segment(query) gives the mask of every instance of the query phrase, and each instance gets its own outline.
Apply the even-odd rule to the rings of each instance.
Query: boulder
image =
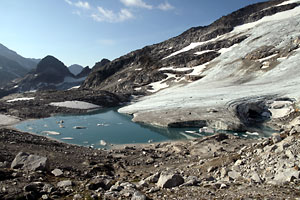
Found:
[[[283,184],[288,183],[296,179],[299,179],[300,177],[300,172],[297,170],[293,168],[288,168],[290,169],[285,169],[281,171],[277,172],[274,178],[275,183],[278,184]]]
[[[57,187],[64,188],[72,186],[73,184],[71,180],[63,180],[65,181],[61,181],[57,183]]]
[[[14,169],[22,169],[28,171],[47,170],[48,168],[48,159],[45,157],[35,155],[31,155],[23,152],[19,152],[14,159],[11,165],[11,168]]]
[[[259,175],[255,172],[251,175],[251,180],[255,182],[256,183],[262,183],[262,181]]]
[[[138,191],[136,191],[133,195],[131,199],[132,200],[146,200],[147,198],[144,194]]]
[[[170,188],[178,186],[184,183],[184,179],[183,178],[180,174],[168,172],[163,172],[165,173],[161,173],[160,177],[157,183],[157,186],[163,188]]]
[[[280,142],[282,139],[280,135],[276,133],[272,135],[272,140],[274,144]]]
[[[96,190],[100,188],[103,188],[105,190],[109,190],[113,184],[111,179],[99,177],[94,177],[90,182],[88,185],[88,188],[91,190]]]
[[[146,178],[145,181],[151,183],[157,183],[160,177],[160,172],[158,172]]]
[[[239,172],[235,171],[229,171],[228,173],[228,177],[231,179],[235,180],[239,178],[241,175]]]
[[[55,176],[58,177],[63,175],[63,171],[59,169],[55,169],[50,172]]]

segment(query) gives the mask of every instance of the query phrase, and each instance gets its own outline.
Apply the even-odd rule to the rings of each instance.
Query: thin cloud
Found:
[[[175,9],[176,8],[169,3],[170,2],[166,2],[161,4],[157,7],[161,10],[166,11],[167,11]]]
[[[64,0],[67,4],[72,5],[74,4],[69,0]]]
[[[77,6],[76,7],[84,9],[90,9],[91,8],[88,2],[79,1],[73,5]]]
[[[114,12],[114,11],[100,7],[97,7],[97,10],[98,12],[91,15],[91,16],[95,21],[102,22],[108,22],[112,23],[121,22],[134,18],[134,16],[129,10],[125,9],[121,9],[121,11],[117,13]]]
[[[142,0],[120,0],[122,4],[123,3],[125,6],[130,7],[138,7],[142,8],[151,9],[153,8],[153,6],[146,3]]]

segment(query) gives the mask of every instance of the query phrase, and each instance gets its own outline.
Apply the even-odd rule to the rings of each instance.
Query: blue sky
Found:
[[[262,2],[264,0],[0,0],[0,43],[15,51],[24,57],[37,58],[42,58],[48,55],[52,55],[58,58],[68,66],[75,63],[85,66],[92,66],[103,58],[114,59],[139,48],[166,40],[179,34],[192,27],[207,25],[214,21],[220,17],[247,5],[258,2]]]

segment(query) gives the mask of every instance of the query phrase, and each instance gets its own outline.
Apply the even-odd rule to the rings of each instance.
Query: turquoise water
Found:
[[[55,116],[48,118],[25,121],[14,126],[20,130],[50,137],[63,142],[97,148],[108,148],[112,144],[126,144],[139,143],[158,142],[172,140],[178,140],[191,139],[211,134],[199,134],[199,128],[160,128],[132,122],[132,117],[118,113],[116,109],[108,109],[84,115],[65,115]],[[250,138],[257,137],[268,137],[269,135],[267,131],[264,132],[258,136],[248,135],[245,133],[238,133],[232,132],[232,134]],[[53,131],[60,134],[58,135],[53,135],[46,131]],[[82,129],[75,129],[76,126]],[[101,140],[103,144],[99,144]]]
[[[25,131],[47,136],[68,143],[99,148],[107,147],[109,146],[100,145],[100,141],[102,140],[109,144],[123,144],[140,143],[157,142],[171,140],[178,140],[195,138],[202,136],[188,133],[184,131],[197,131],[199,128],[188,128],[184,129],[168,128],[161,128],[143,125],[143,124],[134,123],[131,121],[132,117],[118,113],[116,109],[107,109],[100,112],[82,115],[65,115],[55,116],[48,118],[25,121],[15,125],[15,128]],[[54,131],[60,133],[60,135],[54,135],[43,133],[45,131]],[[75,126],[80,127],[84,129],[75,129]],[[63,123],[59,122],[63,121]]]

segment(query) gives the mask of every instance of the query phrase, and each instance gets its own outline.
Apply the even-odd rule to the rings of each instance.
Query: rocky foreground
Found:
[[[142,145],[130,145],[108,150],[101,150],[76,146],[62,143],[39,136],[4,128],[0,129],[0,199],[130,199],[134,200],[153,199],[295,199],[300,196],[300,173],[299,169],[300,163],[300,144],[299,140],[300,124],[293,124],[278,134],[274,134],[271,138],[256,140],[246,140],[230,135],[221,134],[193,140]]]

